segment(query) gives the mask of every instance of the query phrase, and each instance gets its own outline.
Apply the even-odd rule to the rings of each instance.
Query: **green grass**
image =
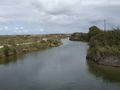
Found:
[[[35,51],[50,47],[53,47],[61,45],[62,43],[60,39],[61,39],[61,36],[60,38],[58,34],[57,38],[56,35],[41,35],[39,36],[10,36],[0,37],[1,40],[0,43],[1,46],[5,46],[4,47],[0,49],[0,57],[9,56],[19,54],[26,52]],[[54,36],[55,38],[53,38]],[[43,40],[44,39],[46,40]]]

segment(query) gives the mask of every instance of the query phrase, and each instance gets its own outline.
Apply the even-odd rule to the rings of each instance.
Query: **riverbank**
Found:
[[[61,39],[66,37],[64,36],[66,35],[41,35],[37,36],[39,35],[33,35],[35,36],[31,35],[30,36],[28,35],[21,36],[23,35],[19,36],[0,36],[0,41],[1,39],[0,44],[0,58],[6,57],[9,56],[21,54],[33,51],[37,51],[43,49],[53,47],[60,46],[62,43]]]
[[[97,64],[100,65],[115,67],[120,67],[120,41],[119,43],[120,37],[120,31],[119,29],[115,29],[106,31],[104,31],[99,28],[95,26],[93,26],[89,28],[89,32],[87,33],[86,38],[88,38],[87,40],[80,35],[82,34],[77,35],[80,36],[77,38],[80,38],[79,41],[87,41],[89,45],[89,47],[88,51],[87,56],[86,55],[87,60],[92,61]],[[72,37],[74,38],[73,35]]]
[[[69,40],[74,41],[80,41],[87,42],[88,40],[88,35],[89,34],[85,33],[76,32],[74,33],[70,36]]]

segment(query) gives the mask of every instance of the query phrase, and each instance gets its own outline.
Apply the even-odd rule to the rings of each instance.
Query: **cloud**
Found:
[[[65,25],[72,24],[81,24],[85,22],[90,23],[95,21],[99,21],[105,19],[109,19],[110,17],[113,21],[113,23],[115,19],[119,17],[116,15],[120,15],[118,11],[120,10],[119,7],[120,9],[120,1],[118,0],[110,0],[112,1],[106,0],[76,0],[72,1],[74,0],[37,0],[37,1],[32,3],[33,6],[37,9],[40,14],[41,17],[40,20],[43,20],[44,23],[48,23],[63,24],[67,24]],[[117,16],[117,17],[115,17],[113,16]]]
[[[24,23],[28,23],[24,25],[29,25],[30,22],[31,24],[32,25],[28,27],[31,28],[35,26],[36,28],[35,24],[38,25],[37,27],[39,27],[38,31],[36,29],[36,32],[58,32],[67,31],[65,32],[83,31],[87,31],[87,28],[93,24],[98,25],[102,27],[103,23],[103,20],[106,19],[107,21],[108,27],[113,27],[120,24],[119,20],[120,21],[119,17],[120,15],[120,0],[0,0],[0,22],[15,22],[20,21]],[[43,30],[44,31],[39,31],[42,29],[40,29],[42,26]],[[40,28],[39,26],[40,24],[41,26]],[[51,31],[52,30],[54,31]]]
[[[73,0],[75,1],[66,0],[62,1],[64,0],[38,0],[35,2],[33,2],[33,4],[36,8],[37,9],[41,12],[42,11],[45,13],[53,15],[61,15],[62,13],[62,15],[70,13],[68,14],[71,14],[73,12],[72,8],[73,10],[75,6],[76,8],[76,4],[81,2],[79,1],[81,0]]]
[[[44,32],[44,29],[42,28],[41,27],[40,32]]]

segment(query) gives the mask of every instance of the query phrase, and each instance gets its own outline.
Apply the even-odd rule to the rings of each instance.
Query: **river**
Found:
[[[17,56],[11,57],[9,57],[4,60],[0,60],[0,90],[120,90],[120,72],[119,70],[113,71],[115,70],[107,70],[103,68],[101,68],[89,63],[87,63],[86,59],[86,55],[88,47],[87,43],[79,42],[73,42],[66,39],[62,41],[65,43],[61,46],[44,50],[38,52],[34,52],[26,54],[25,55],[16,57]]]

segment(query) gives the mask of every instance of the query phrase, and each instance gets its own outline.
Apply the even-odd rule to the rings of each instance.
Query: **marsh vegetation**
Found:
[[[87,59],[93,61],[98,64],[109,66],[113,66],[116,67],[120,66],[120,29],[118,28],[117,28],[110,30],[105,31],[101,29],[96,26],[93,26],[89,28],[89,32],[87,34],[83,33],[76,33],[72,34],[70,40],[76,40],[76,39],[80,41],[87,41],[89,45],[88,53],[87,55]]]

